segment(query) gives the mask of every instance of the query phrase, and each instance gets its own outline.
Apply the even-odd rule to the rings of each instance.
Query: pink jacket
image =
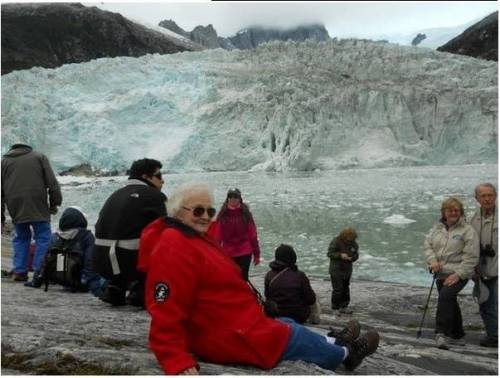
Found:
[[[236,257],[252,254],[255,262],[260,258],[260,248],[257,234],[257,230],[253,218],[246,222],[241,208],[233,209],[228,208],[223,216],[213,223],[208,233],[210,236],[220,243],[227,256]]]

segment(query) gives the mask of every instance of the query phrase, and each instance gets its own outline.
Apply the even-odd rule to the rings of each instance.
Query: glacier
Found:
[[[34,68],[2,75],[2,154],[15,142],[24,142],[47,154],[58,172],[86,162],[101,171],[125,171],[133,160],[147,156],[161,161],[168,172],[241,171],[304,171],[401,166],[490,163],[497,162],[498,73],[497,63],[428,49],[353,39],[335,39],[323,42],[273,42],[264,44],[253,50],[210,50],[138,57],[104,58],[80,64],[70,64],[54,69]]]

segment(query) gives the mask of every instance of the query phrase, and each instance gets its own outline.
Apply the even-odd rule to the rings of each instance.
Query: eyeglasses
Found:
[[[241,197],[237,194],[229,194],[227,197],[227,198],[232,199],[241,199]]]
[[[194,216],[198,218],[199,217],[204,216],[202,215],[206,212],[209,218],[213,218],[214,217],[216,213],[216,209],[212,208],[206,208],[199,206],[198,206],[194,208],[190,208],[182,206],[183,209],[190,211],[192,211],[193,215]]]
[[[156,172],[158,173],[153,173],[155,174],[151,175],[159,179],[160,180],[162,180],[162,173],[160,172]]]

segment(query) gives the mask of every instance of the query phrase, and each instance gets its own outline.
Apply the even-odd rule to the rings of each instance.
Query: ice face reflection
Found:
[[[293,245],[297,252],[299,268],[310,274],[328,276],[327,249],[330,241],[343,227],[352,226],[359,232],[360,258],[354,266],[353,279],[365,279],[425,285],[429,285],[429,276],[425,268],[422,250],[424,236],[438,219],[440,204],[448,196],[457,196],[463,200],[468,215],[477,206],[473,197],[474,185],[483,181],[497,182],[497,165],[476,165],[467,166],[411,167],[379,169],[298,173],[227,172],[165,175],[168,179],[168,186],[162,190],[168,195],[176,185],[189,181],[200,181],[208,183],[215,189],[215,201],[217,209],[221,205],[229,188],[236,186],[241,189],[243,200],[249,204],[253,213],[258,229],[264,262],[256,267],[252,267],[250,271],[266,271],[276,248],[281,242]],[[126,177],[86,180],[65,177],[63,186],[64,206],[79,204],[89,214],[89,225],[94,225],[100,208],[110,193],[125,183]],[[76,185],[68,184],[73,179],[86,182]],[[57,225],[58,218],[53,218],[53,227]]]

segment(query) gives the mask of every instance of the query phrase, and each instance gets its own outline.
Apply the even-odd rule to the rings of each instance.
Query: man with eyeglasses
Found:
[[[166,196],[160,191],[164,183],[161,172],[162,165],[158,160],[144,158],[140,160],[134,161],[129,171],[129,177],[126,185],[113,193],[107,200],[101,210],[95,228],[96,244],[94,256],[94,263],[99,274],[109,281],[100,299],[115,306],[127,304],[144,307],[144,290],[145,274],[137,270],[137,258],[139,246],[139,238],[144,227],[156,219],[166,215]]]

